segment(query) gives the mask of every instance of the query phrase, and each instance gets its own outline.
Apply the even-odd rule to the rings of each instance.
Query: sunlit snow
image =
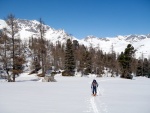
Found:
[[[149,113],[150,111],[149,104],[150,106],[150,89],[149,91],[150,83],[150,79],[143,77],[134,77],[133,80],[130,80],[118,78],[113,78],[107,77],[97,78],[93,76],[85,77],[81,77],[78,75],[75,77],[63,77],[60,75],[56,75],[55,78],[58,82],[40,82],[40,79],[35,75],[28,75],[26,72],[17,78],[15,83],[12,82],[10,83],[2,81],[0,83],[0,113]],[[93,79],[96,79],[99,85],[98,90],[98,96],[94,97],[91,94],[91,83]]]

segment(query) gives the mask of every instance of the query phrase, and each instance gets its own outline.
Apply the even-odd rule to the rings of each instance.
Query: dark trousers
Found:
[[[96,94],[97,92],[97,88],[95,87],[93,87],[93,94]]]

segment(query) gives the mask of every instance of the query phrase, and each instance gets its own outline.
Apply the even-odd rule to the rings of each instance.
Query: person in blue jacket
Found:
[[[91,85],[92,92],[95,97],[97,93],[97,90],[98,84],[96,80],[94,79]]]

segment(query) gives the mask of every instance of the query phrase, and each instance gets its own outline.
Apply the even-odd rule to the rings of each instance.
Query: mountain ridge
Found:
[[[114,48],[114,51],[117,53],[123,52],[127,45],[128,44],[132,44],[135,49],[137,49],[136,56],[138,58],[143,55],[142,54],[142,53],[146,53],[145,57],[149,57],[150,53],[150,50],[147,48],[150,48],[150,44],[149,46],[150,40],[150,34],[144,35],[138,35],[134,34],[122,36],[123,35],[119,35],[115,37],[111,37],[101,38],[91,35],[88,36],[82,39],[79,39],[73,36],[66,32],[62,29],[59,29],[57,30],[53,28],[48,25],[44,25],[46,30],[45,37],[48,41],[49,40],[55,45],[58,41],[65,44],[67,39],[76,40],[81,44],[85,45],[87,47],[91,47],[91,46],[96,49],[100,49],[107,53],[112,51],[111,50],[112,44]],[[20,38],[23,40],[28,40],[30,36],[31,37],[37,37],[38,33],[38,31],[37,27],[39,23],[39,21],[35,20],[20,19],[16,19],[17,23],[18,23]],[[4,20],[1,20],[0,18],[0,29],[4,28],[2,27],[7,27],[7,25]]]

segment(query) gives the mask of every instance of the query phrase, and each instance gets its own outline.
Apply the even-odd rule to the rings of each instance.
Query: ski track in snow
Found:
[[[95,113],[99,113],[97,106],[94,99],[96,97],[91,97],[90,101],[92,108],[94,112]]]
[[[89,112],[93,111],[95,113],[108,113],[107,105],[103,102],[102,101],[101,99],[100,101],[101,96],[104,94],[104,90],[100,85],[97,89],[97,96],[95,96],[97,97],[91,96],[89,100],[90,104],[89,109],[87,112]],[[88,83],[91,84],[91,82]]]

